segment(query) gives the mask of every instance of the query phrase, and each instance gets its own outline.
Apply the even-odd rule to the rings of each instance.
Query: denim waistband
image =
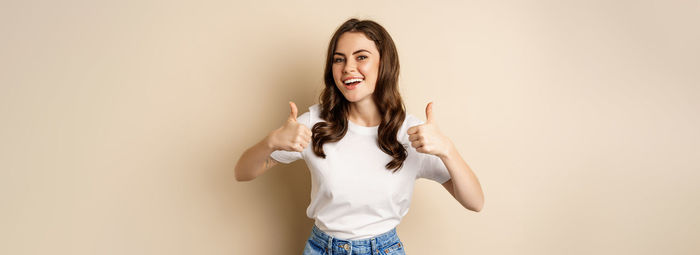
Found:
[[[391,229],[391,230],[373,237],[369,238],[354,240],[338,239],[324,232],[314,225],[312,229],[312,236],[318,243],[331,250],[343,249],[347,250],[353,247],[360,249],[370,251],[368,250],[375,251],[382,248],[400,241],[395,228]],[[374,252],[370,254],[375,254]]]

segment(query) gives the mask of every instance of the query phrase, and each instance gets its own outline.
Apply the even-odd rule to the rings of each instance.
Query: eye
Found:
[[[367,59],[367,56],[361,55],[359,57],[358,55],[358,60],[362,60]]]
[[[342,58],[334,58],[333,62],[335,63],[339,63],[344,61],[344,59]]]

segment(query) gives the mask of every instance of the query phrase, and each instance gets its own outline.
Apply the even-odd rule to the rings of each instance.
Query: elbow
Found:
[[[475,212],[480,212],[482,210],[483,206],[484,205],[481,205],[479,206],[474,207],[468,209]]]
[[[248,174],[244,174],[244,171],[239,170],[241,169],[236,168],[235,171],[235,180],[238,182],[247,182],[252,180],[256,177]]]
[[[253,178],[249,178],[241,176],[238,175],[238,173],[235,177],[235,180],[238,182],[245,182],[253,180]]]
[[[235,178],[236,181],[239,182],[246,182],[251,181],[256,178],[252,177],[244,176],[241,176],[237,174]]]
[[[464,206],[467,209],[474,212],[479,212],[483,209],[484,203],[483,197],[480,201],[474,204],[468,204]]]

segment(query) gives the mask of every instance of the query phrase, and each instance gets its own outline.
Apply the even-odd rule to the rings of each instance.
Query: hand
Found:
[[[283,126],[271,132],[268,136],[268,145],[275,150],[297,151],[300,152],[304,150],[309,144],[311,140],[312,133],[310,129],[304,125],[297,122],[297,108],[294,102],[289,102],[291,110],[290,114]]]
[[[452,147],[452,143],[446,136],[442,134],[438,127],[434,122],[434,117],[432,113],[432,101],[426,106],[426,116],[427,120],[426,123],[409,128],[407,132],[409,136],[409,140],[412,147],[416,148],[416,151],[423,153],[435,155],[441,157],[448,155],[449,152]]]

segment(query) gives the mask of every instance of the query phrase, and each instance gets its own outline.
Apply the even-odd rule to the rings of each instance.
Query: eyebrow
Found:
[[[361,50],[358,50],[352,53],[353,55],[358,53],[363,52],[363,51],[368,53],[371,54],[371,52],[368,52],[370,51],[363,49],[359,49]],[[345,56],[344,54],[339,52],[335,52],[334,55],[338,55]]]

